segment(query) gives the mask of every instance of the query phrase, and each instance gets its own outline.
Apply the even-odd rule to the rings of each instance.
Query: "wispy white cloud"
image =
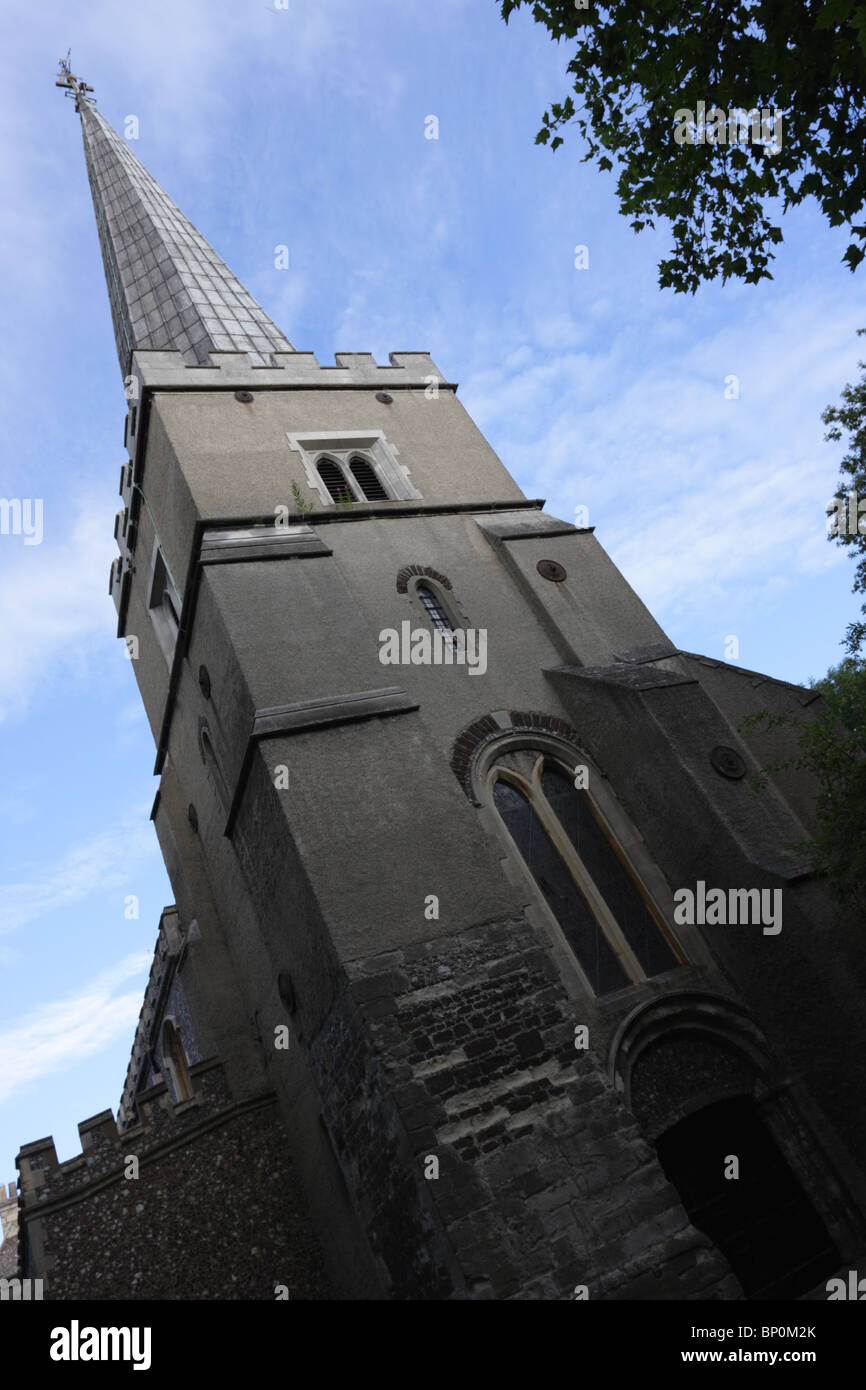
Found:
[[[792,581],[791,558],[799,557],[799,574],[815,574],[843,560],[838,551],[826,544],[822,496],[816,490],[812,459],[791,460],[779,455],[747,459],[713,477],[705,477],[647,510],[645,523],[629,535],[616,525],[612,548],[619,564],[651,606],[677,613],[689,606],[706,608],[708,615],[715,610],[742,611],[745,598],[774,600]]]
[[[580,351],[546,351],[528,321],[517,331],[505,323],[499,357],[478,365],[464,391],[471,411],[493,436],[504,462],[533,495],[547,496],[549,510],[571,521],[576,507],[586,505],[600,541],[661,621],[703,614],[709,625],[754,603],[768,611],[796,584],[847,562],[839,549],[827,544],[824,508],[837,476],[836,454],[824,443],[820,411],[851,377],[857,309],[840,325],[837,302],[816,291],[799,299],[743,311],[748,326],[715,321],[682,337],[678,306],[662,306],[636,326],[618,313],[604,342]],[[739,399],[725,399],[725,381],[732,374],[739,378]]]
[[[157,853],[156,841],[147,818],[147,811],[142,807],[124,822],[69,849],[55,866],[34,871],[32,877],[5,885],[0,903],[0,935],[13,931],[59,908],[85,899],[95,892],[121,886],[128,881],[131,868],[140,859]]]
[[[129,955],[97,975],[75,994],[42,1005],[0,1030],[0,1056],[4,1059],[0,1072],[0,1102],[30,1086],[39,1079],[66,1071],[87,1058],[112,1046],[135,1024],[141,1007],[141,977],[149,965],[152,953],[143,951]],[[137,980],[134,990],[118,992],[130,980]]]
[[[80,503],[72,524],[47,501],[44,511],[45,536],[41,545],[25,547],[20,536],[0,536],[0,647],[4,653],[0,675],[0,721],[25,712],[33,695],[63,674],[68,677],[87,675],[96,663],[117,658],[113,607],[107,591],[109,565],[116,551],[111,532],[110,496],[97,503]]]

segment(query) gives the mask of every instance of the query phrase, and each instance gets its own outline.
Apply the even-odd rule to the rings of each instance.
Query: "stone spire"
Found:
[[[60,60],[61,78],[57,83],[72,95],[81,118],[84,147],[107,283],[118,355],[124,377],[128,374],[134,349],[178,350],[190,365],[207,363],[210,351],[245,351],[254,365],[273,366],[273,353],[294,351],[290,343],[203,237],[168,196],[96,108],[87,85],[72,75],[68,60]]]

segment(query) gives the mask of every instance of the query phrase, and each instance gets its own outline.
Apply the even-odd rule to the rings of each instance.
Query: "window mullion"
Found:
[[[532,790],[532,800],[538,815],[568,869],[578,888],[585,896],[593,913],[606,935],[614,952],[631,980],[640,981],[646,978],[641,964],[622,932],[571,840],[564,830],[539,786],[533,785]]]

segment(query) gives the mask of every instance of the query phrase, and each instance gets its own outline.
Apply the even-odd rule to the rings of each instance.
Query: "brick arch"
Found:
[[[721,1132],[725,1137],[719,1151],[737,1154],[745,1141],[750,1147],[751,1175],[763,1181],[767,1192],[783,1193],[777,1208],[764,1212],[776,1226],[761,1257],[764,1269],[761,1280],[793,1290],[778,1297],[797,1297],[838,1267],[847,1232],[846,1198],[823,1143],[811,1129],[808,1109],[802,1108],[796,1085],[780,1070],[761,1029],[744,1005],[730,998],[700,990],[674,990],[636,1007],[621,1024],[609,1050],[608,1072],[676,1190],[690,1219],[725,1255],[748,1296],[756,1297],[754,1263],[739,1259],[740,1241],[727,1245],[732,1220],[741,1223],[752,1247],[760,1249],[762,1235],[748,1210],[727,1199],[738,1185],[719,1182],[715,1194],[707,1188]],[[769,1255],[781,1245],[787,1252],[780,1261]],[[800,1272],[815,1265],[817,1270],[803,1278]]]
[[[756,1077],[763,1078],[769,1086],[773,1069],[767,1040],[745,1006],[734,1000],[705,990],[687,989],[666,991],[664,995],[636,1005],[621,1022],[611,1042],[608,1057],[608,1075],[616,1090],[621,1092],[630,1108],[632,1075],[645,1052],[661,1042],[668,1043],[679,1034],[693,1039],[699,1034],[720,1048],[736,1052],[742,1056]]]
[[[431,578],[448,590],[452,589],[451,581],[444,575],[430,566],[410,565],[402,568],[398,573],[396,583],[397,593],[408,593],[408,583],[414,576],[419,576]]]
[[[576,730],[561,718],[536,711],[508,711],[507,716],[511,723],[505,723],[501,714],[497,717],[487,714],[464,729],[454,743],[450,764],[468,799],[475,805],[479,805],[472,788],[472,762],[485,743],[495,737],[500,738],[504,735],[537,731],[557,736],[580,748],[580,740]]]

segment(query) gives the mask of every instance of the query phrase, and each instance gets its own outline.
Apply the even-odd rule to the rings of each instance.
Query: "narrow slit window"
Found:
[[[445,634],[452,634],[455,630],[442,604],[430,586],[424,584],[418,584],[415,589],[415,593],[423,606],[434,627]]]

